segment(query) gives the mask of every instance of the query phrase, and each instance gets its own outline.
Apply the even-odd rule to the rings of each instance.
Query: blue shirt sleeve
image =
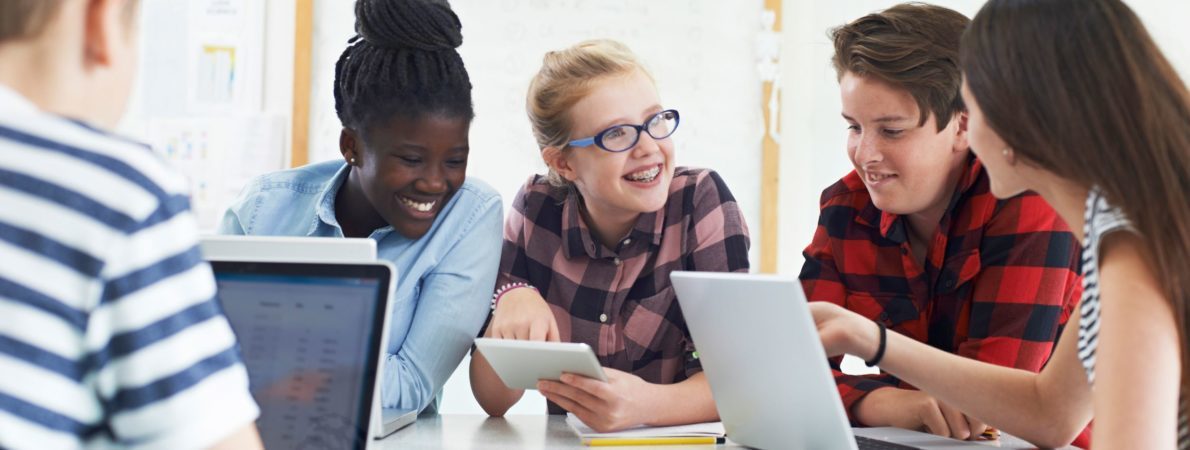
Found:
[[[502,203],[498,195],[493,195],[474,209],[468,225],[461,229],[460,238],[436,268],[421,279],[421,288],[408,335],[399,349],[388,349],[383,374],[383,406],[388,407],[423,409],[430,404],[467,352],[489,313],[489,297],[496,278],[502,241]]]

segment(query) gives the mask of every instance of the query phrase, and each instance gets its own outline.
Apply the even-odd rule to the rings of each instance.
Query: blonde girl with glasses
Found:
[[[672,134],[679,129],[680,115],[661,101],[653,79],[628,48],[617,42],[597,39],[547,54],[528,91],[527,110],[548,174],[531,176],[521,189],[506,220],[501,263],[485,337],[539,341],[584,342],[593,348],[609,379],[605,382],[566,374],[560,382],[542,381],[536,386],[549,401],[549,413],[570,412],[598,431],[616,430],[639,425],[669,425],[717,420],[717,412],[668,277],[672,270],[748,271],[748,230],[732,194],[718,174],[711,170],[675,167]],[[475,353],[470,369],[473,394],[491,416],[502,416],[524,393],[506,388],[480,353]]]

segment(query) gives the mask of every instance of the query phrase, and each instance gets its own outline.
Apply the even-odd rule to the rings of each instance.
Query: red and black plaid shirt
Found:
[[[593,348],[601,365],[634,374],[651,383],[668,384],[679,382],[702,370],[668,275],[675,270],[731,272],[747,272],[749,240],[746,224],[732,194],[718,174],[711,170],[677,167],[665,206],[658,212],[641,214],[630,233],[611,249],[596,239],[580,214],[580,196],[549,186],[541,176],[532,177],[520,190],[507,217],[497,287],[514,282],[526,282],[538,288],[554,313],[562,342],[585,342]],[[565,412],[550,402],[548,412],[556,414]]]
[[[1038,372],[1049,358],[1056,340],[1081,295],[1078,242],[1058,215],[1040,196],[1030,193],[999,201],[990,193],[988,180],[980,162],[972,157],[956,188],[956,192],[929,245],[923,266],[914,261],[909,245],[906,218],[877,210],[859,176],[854,171],[822,193],[819,223],[813,241],[804,252],[806,262],[800,275],[808,300],[833,302],[885,325],[892,330],[942,350],[986,362]],[[884,387],[912,388],[891,375],[853,376],[840,373],[837,358],[832,361],[838,388],[853,425],[852,407],[869,392]]]

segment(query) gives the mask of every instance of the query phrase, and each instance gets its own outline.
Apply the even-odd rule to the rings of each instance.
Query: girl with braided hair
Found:
[[[469,147],[469,126],[474,115],[468,74],[456,49],[462,41],[460,20],[445,3],[431,0],[358,0],[355,5],[356,33],[336,64],[334,94],[336,111],[343,125],[339,141],[343,159],[267,174],[252,181],[225,215],[219,231],[226,234],[351,237],[369,237],[377,242],[378,256],[394,264],[398,275],[382,384],[382,406],[421,409],[429,406],[468,349],[488,314],[488,291],[494,283],[501,243],[502,203],[498,193],[483,182],[466,176]]]

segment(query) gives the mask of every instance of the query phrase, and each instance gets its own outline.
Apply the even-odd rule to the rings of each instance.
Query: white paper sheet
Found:
[[[639,426],[616,432],[600,433],[589,427],[574,415],[567,413],[567,422],[582,439],[603,438],[640,438],[663,437],[720,437],[725,436],[725,429],[722,422],[710,422],[676,426],[656,427]]]

